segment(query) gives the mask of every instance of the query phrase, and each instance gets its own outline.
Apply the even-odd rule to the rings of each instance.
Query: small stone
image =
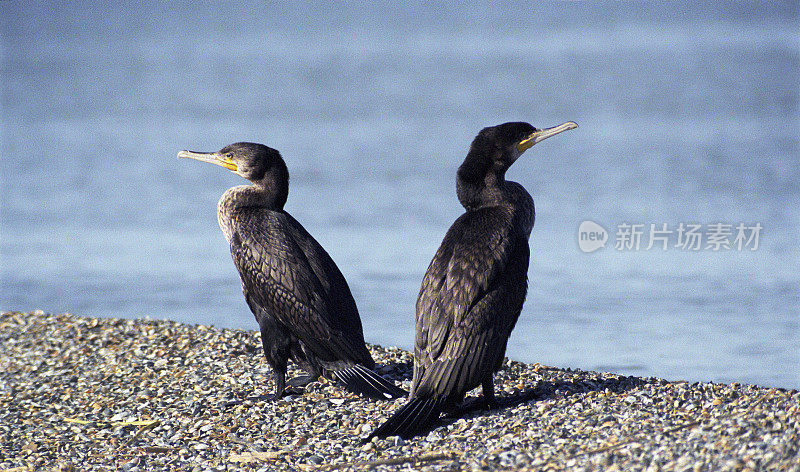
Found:
[[[517,453],[513,451],[506,451],[499,454],[500,464],[504,467],[509,467],[514,465],[517,457]]]
[[[391,437],[387,437],[387,439],[393,447],[401,447],[407,444],[406,440],[399,436],[389,436]]]
[[[134,469],[138,470],[139,460],[140,459],[136,458],[130,461],[126,462],[124,462],[121,466],[122,470],[126,472],[136,472]]]
[[[28,454],[37,452],[38,448],[37,444],[34,442],[29,442],[20,449],[24,453],[28,453]]]
[[[67,460],[67,461],[60,464],[58,468],[59,472],[74,472],[75,468],[74,469],[74,465],[71,461]]]
[[[427,442],[437,442],[441,440],[443,438],[436,432],[431,430],[425,438],[426,443]]]

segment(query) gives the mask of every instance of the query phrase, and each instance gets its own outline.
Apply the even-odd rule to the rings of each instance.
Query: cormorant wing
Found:
[[[343,360],[371,364],[372,360],[364,344],[362,327],[355,303],[343,275],[327,253],[294,218],[284,212],[264,210],[237,216],[239,223],[231,236],[230,244],[232,256],[241,278],[243,291],[250,307],[257,313],[275,318],[297,337],[322,361],[333,362]]]
[[[465,213],[452,225],[426,272],[417,302],[413,395],[459,396],[478,385],[488,375],[499,368],[508,338],[524,301],[527,285],[527,271],[529,252],[527,237],[514,233],[511,212],[502,207],[491,207]]]

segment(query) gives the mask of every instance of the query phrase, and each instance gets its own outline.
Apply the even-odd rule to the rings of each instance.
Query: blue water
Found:
[[[358,302],[368,342],[412,347],[414,304],[424,270],[450,224],[462,212],[455,195],[454,174],[475,134],[484,126],[522,119],[542,128],[573,119],[581,127],[533,147],[509,171],[537,200],[537,222],[531,237],[530,293],[507,351],[510,358],[550,365],[697,381],[741,382],[800,388],[800,45],[798,4],[741,4],[556,2],[534,6],[514,1],[492,6],[430,5],[426,2],[391,7],[336,2],[300,6],[163,2],[149,6],[25,2],[0,1],[2,106],[0,220],[0,309],[35,310],[98,316],[164,318],[236,328],[255,329],[215,215],[216,201],[225,189],[243,181],[218,167],[175,158],[180,149],[214,150],[238,140],[263,142],[282,151],[292,176],[287,209],[326,247],[347,278]],[[616,230],[623,223],[677,227],[681,223],[762,225],[757,248],[688,251],[679,249],[618,250],[613,247]],[[589,255],[578,248],[578,226],[588,219],[607,229],[612,242]]]

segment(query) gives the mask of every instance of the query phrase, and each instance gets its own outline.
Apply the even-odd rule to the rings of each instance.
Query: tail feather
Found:
[[[358,364],[355,364],[344,369],[336,371],[336,375],[345,385],[348,390],[354,393],[366,396],[373,399],[379,400],[383,400],[407,396],[408,392],[398,387],[393,383],[370,369]]]
[[[378,437],[399,436],[406,439],[422,434],[430,430],[436,423],[443,408],[443,400],[435,398],[414,398],[400,408],[385,422],[370,434],[369,439],[373,437]]]

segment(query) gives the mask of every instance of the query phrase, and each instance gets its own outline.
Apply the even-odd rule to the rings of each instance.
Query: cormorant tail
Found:
[[[368,440],[375,436],[384,438],[390,436],[399,436],[406,439],[422,434],[430,430],[436,423],[443,408],[444,403],[442,399],[434,398],[414,398],[400,408],[385,422],[370,434]]]
[[[389,381],[370,369],[359,364],[355,364],[344,369],[335,371],[336,376],[344,383],[346,389],[354,393],[368,397],[377,400],[384,400],[403,397],[408,395],[408,392]]]

